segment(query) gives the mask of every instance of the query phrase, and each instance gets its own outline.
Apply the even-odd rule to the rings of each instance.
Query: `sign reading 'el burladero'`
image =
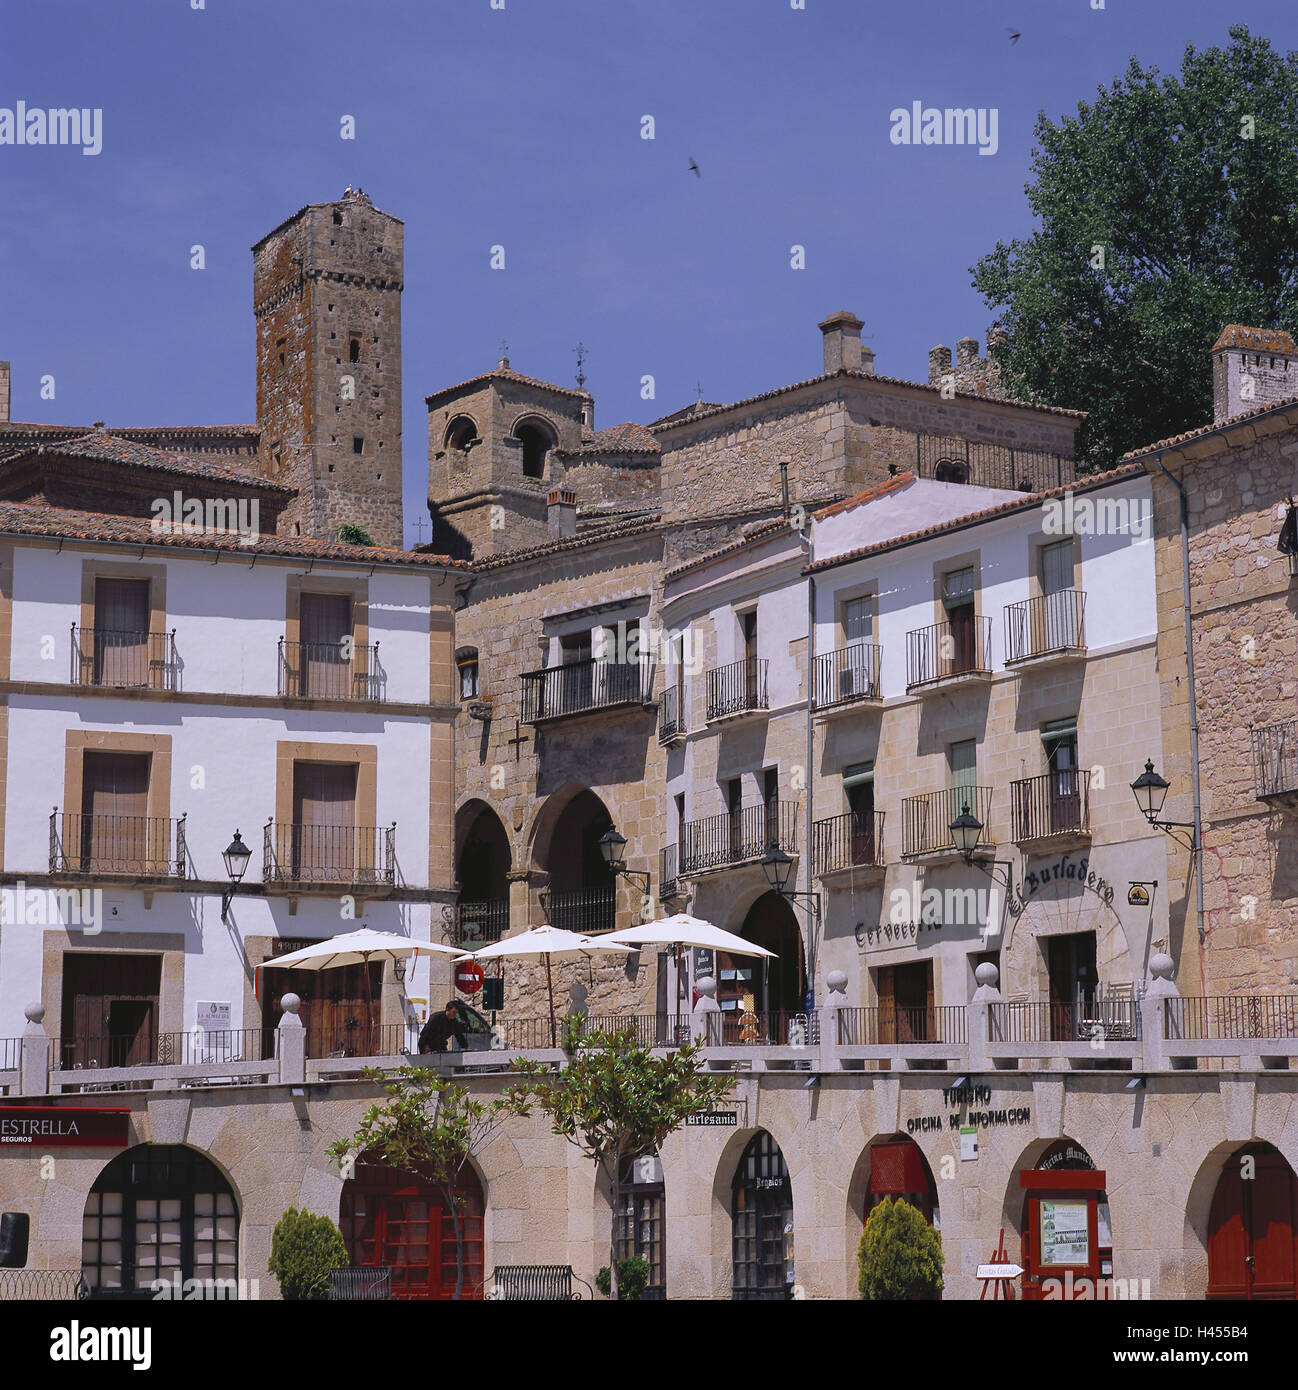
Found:
[[[125,1148],[129,1142],[129,1109],[122,1108],[0,1106],[0,1149],[6,1146],[34,1146],[43,1149],[62,1147],[102,1147]]]

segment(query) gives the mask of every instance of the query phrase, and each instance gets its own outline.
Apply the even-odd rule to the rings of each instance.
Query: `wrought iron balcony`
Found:
[[[1089,837],[1089,771],[1074,769],[1055,771],[1011,783],[1012,837],[1017,844],[1056,837]]]
[[[1252,729],[1251,738],[1255,785],[1255,794],[1259,799],[1276,801],[1298,806],[1298,718]]]
[[[680,851],[680,875],[685,876],[759,860],[773,847],[791,854],[797,851],[796,827],[798,802],[779,801],[683,823]]]
[[[819,711],[837,709],[880,698],[881,647],[871,642],[858,642],[815,658],[814,708]]]
[[[907,685],[909,689],[959,677],[990,675],[991,618],[976,617],[971,621],[940,623],[907,632]]]
[[[541,895],[549,924],[555,927],[585,935],[597,934],[614,930],[616,926],[616,883],[563,892],[548,892]]]
[[[884,867],[883,840],[884,813],[879,811],[849,812],[813,823],[814,849],[814,873],[821,876],[852,868],[880,868]]]
[[[662,848],[660,852],[659,899],[664,900],[677,896],[678,892],[678,845],[670,845]]]
[[[390,827],[356,827],[348,825],[312,825],[268,822],[264,830],[263,879],[269,883],[323,884],[393,884],[395,880],[395,821]]]
[[[1047,451],[1014,449],[1002,445],[956,437],[916,433],[916,467],[918,476],[943,481],[1009,490],[1038,491],[1060,486],[1076,477],[1077,466],[1074,460]]]
[[[987,831],[993,794],[993,788],[974,786],[962,786],[903,799],[902,804],[903,825],[902,856],[908,858],[956,852],[949,826],[966,808],[985,826],[980,846],[990,843]]]
[[[1085,653],[1084,621],[1085,591],[1068,589],[1005,606],[1006,664],[1056,657],[1074,657]]]
[[[712,721],[768,709],[767,682],[768,660],[759,658],[748,658],[707,671],[707,720]]]
[[[640,663],[624,663],[592,659],[547,668],[523,674],[523,721],[533,724],[621,705],[646,703],[648,699],[649,667]]]
[[[177,689],[178,667],[175,646],[175,630],[156,633],[73,626],[71,630],[71,683],[106,687],[172,690]]]
[[[687,730],[684,705],[684,687],[678,684],[666,688],[660,697],[658,738],[660,743],[667,744],[678,740]]]
[[[458,901],[455,910],[455,941],[458,946],[468,942],[479,943],[496,942],[509,933],[510,907],[508,898],[482,901]]]
[[[379,665],[378,644],[354,644],[348,636],[338,643],[311,643],[279,641],[279,695],[288,697],[318,699],[379,701],[384,698],[386,675]]]
[[[174,818],[59,812],[56,807],[50,816],[49,873],[146,878],[187,877],[185,817]]]
[[[968,1044],[967,1011],[966,1006],[900,1007],[887,1003],[873,1007],[849,1007],[836,1010],[838,1029],[837,1043],[841,1046],[870,1046],[912,1043],[933,1043],[964,1047]]]

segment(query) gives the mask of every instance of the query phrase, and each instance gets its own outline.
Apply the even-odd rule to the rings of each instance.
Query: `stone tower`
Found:
[[[401,293],[403,286],[403,222],[377,209],[361,190],[348,188],[339,201],[305,207],[254,245],[254,306],[257,340],[257,420],[261,431],[260,468],[266,476],[299,490],[280,523],[281,533],[332,539],[343,524],[361,525],[380,546],[402,547]]]

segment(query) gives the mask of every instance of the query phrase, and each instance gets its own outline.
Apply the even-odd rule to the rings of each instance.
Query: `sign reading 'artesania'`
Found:
[[[727,1112],[710,1112],[686,1117],[686,1125],[710,1127],[733,1127],[737,1125],[737,1113],[733,1111]]]
[[[32,1145],[47,1149],[55,1147],[125,1147],[129,1141],[129,1110],[124,1108],[56,1107],[0,1106],[0,1145]]]

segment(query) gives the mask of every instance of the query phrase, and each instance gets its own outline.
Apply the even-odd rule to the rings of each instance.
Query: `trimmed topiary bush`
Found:
[[[618,1261],[618,1301],[636,1301],[649,1282],[650,1266],[641,1255],[632,1255]],[[603,1266],[596,1276],[595,1283],[598,1290],[605,1298],[609,1297],[611,1288],[610,1270],[608,1266]]]
[[[338,534],[338,542],[345,544],[358,545],[374,547],[376,543],[369,533],[361,526],[354,524],[346,524],[340,527]]]
[[[876,1301],[891,1301],[937,1298],[943,1286],[943,1260],[940,1235],[925,1220],[922,1214],[903,1199],[886,1198],[869,1213],[858,1248],[858,1287],[861,1298]]]
[[[329,1270],[348,1266],[350,1262],[341,1232],[330,1218],[290,1207],[282,1216],[274,1229],[268,1270],[278,1279],[283,1299],[297,1301],[326,1299],[329,1291]]]

